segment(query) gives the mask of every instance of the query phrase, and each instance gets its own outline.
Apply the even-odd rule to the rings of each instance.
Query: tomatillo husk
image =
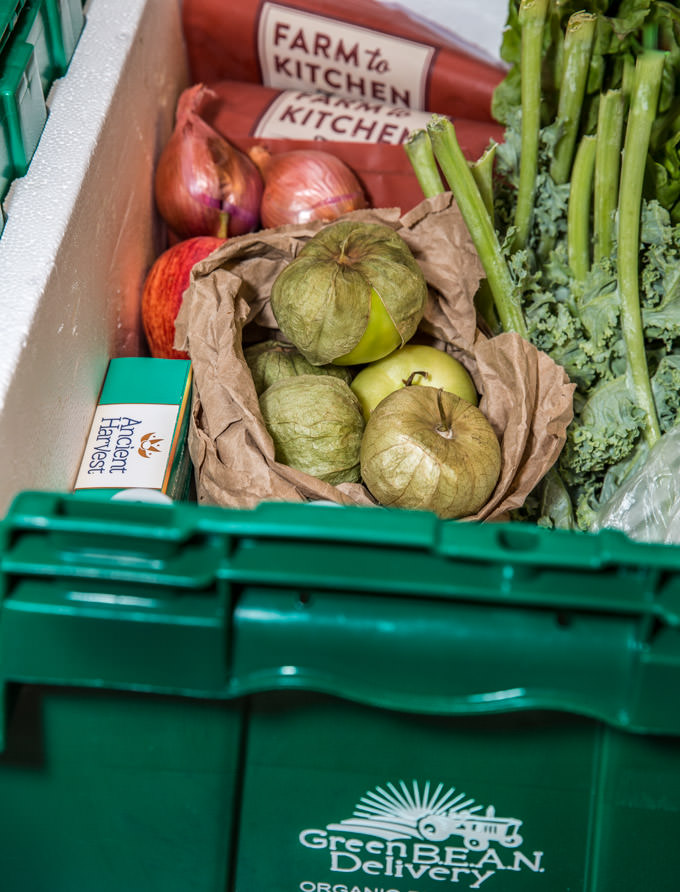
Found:
[[[383,399],[374,410],[367,421],[361,448],[361,474],[364,483],[374,497],[384,506],[434,511],[440,518],[453,519],[475,514],[489,499],[499,479],[501,467],[501,452],[498,438],[484,414],[467,400],[437,388],[418,386],[396,390]]]
[[[276,460],[334,485],[345,482],[357,482],[360,477],[359,460],[364,421],[360,403],[345,381],[328,375],[301,375],[296,377],[284,378],[273,384],[260,396],[259,404],[266,427],[274,443]]]
[[[371,362],[392,351],[412,337],[423,315],[428,293],[426,279],[406,242],[394,229],[384,224],[344,220],[324,227],[305,244],[295,258],[283,269],[274,282],[271,291],[271,307],[281,332],[314,365],[342,362],[347,356],[352,363]],[[370,344],[370,353],[353,353],[364,337]]]
[[[252,375],[258,397],[271,385],[282,379],[306,374],[317,375],[327,374],[338,378],[349,384],[354,376],[349,368],[332,365],[314,366],[292,345],[275,340],[266,340],[249,346],[244,349],[244,356]]]

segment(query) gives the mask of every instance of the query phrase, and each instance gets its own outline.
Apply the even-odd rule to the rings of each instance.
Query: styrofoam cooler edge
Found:
[[[5,203],[7,221],[0,243],[0,453],[4,458],[0,486],[0,510],[4,510],[15,493],[24,488],[69,488],[72,484],[109,356],[135,354],[140,351],[139,298],[141,283],[161,243],[153,208],[152,177],[157,157],[171,130],[178,93],[188,83],[181,29],[180,0],[91,0],[86,9],[86,23],[66,77],[56,82],[49,95],[49,117],[28,174],[15,182]]]

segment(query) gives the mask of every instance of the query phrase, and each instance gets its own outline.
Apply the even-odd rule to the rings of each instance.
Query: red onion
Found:
[[[184,91],[178,100],[175,127],[159,158],[155,174],[154,193],[158,211],[176,235],[182,239],[203,235],[225,238],[253,231],[259,224],[259,207],[263,189],[262,178],[254,162],[209,125],[199,114],[203,101],[217,97],[214,92],[201,83]]]
[[[268,228],[292,223],[299,224],[316,220],[331,221],[350,211],[368,206],[361,184],[352,170],[337,156],[324,151],[300,149],[271,155],[263,146],[255,146],[248,153],[260,170],[265,184],[260,206],[261,225]]]

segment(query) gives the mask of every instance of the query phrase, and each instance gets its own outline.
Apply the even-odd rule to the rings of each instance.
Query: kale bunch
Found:
[[[653,444],[680,421],[680,12],[674,4],[652,0],[576,3],[566,0],[510,0],[502,50],[509,72],[494,94],[494,115],[505,127],[504,142],[493,146],[493,165],[466,163],[456,139],[454,123],[435,115],[425,130],[413,134],[406,146],[417,176],[436,163],[458,202],[488,276],[480,295],[491,293],[491,301],[477,304],[492,331],[514,329],[562,365],[575,385],[574,417],[559,461],[517,516],[543,524],[589,529],[600,506],[640,467]]]

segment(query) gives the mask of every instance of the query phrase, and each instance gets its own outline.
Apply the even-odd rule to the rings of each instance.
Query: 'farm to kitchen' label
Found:
[[[419,892],[452,884],[473,889],[492,887],[494,876],[504,873],[543,873],[543,851],[525,851],[520,830],[522,821],[515,817],[497,815],[493,806],[484,807],[454,788],[440,784],[433,790],[429,782],[421,786],[415,780],[411,786],[401,781],[372,789],[361,797],[351,817],[323,828],[308,828],[299,833],[299,844],[318,856],[310,860],[309,876],[298,884],[299,892],[363,891],[367,886],[387,892]],[[314,879],[314,871],[329,871],[339,882],[332,884]]]
[[[263,2],[258,25],[258,52],[263,82],[267,86],[286,89],[328,92],[356,100],[363,100],[414,109],[424,109],[427,79],[435,51],[433,47],[348,23],[270,2]]]
[[[403,144],[412,130],[426,127],[431,113],[359,99],[352,99],[327,93],[290,90],[284,90],[269,106],[259,120],[253,135],[265,139],[286,139],[336,141],[371,143]]]

